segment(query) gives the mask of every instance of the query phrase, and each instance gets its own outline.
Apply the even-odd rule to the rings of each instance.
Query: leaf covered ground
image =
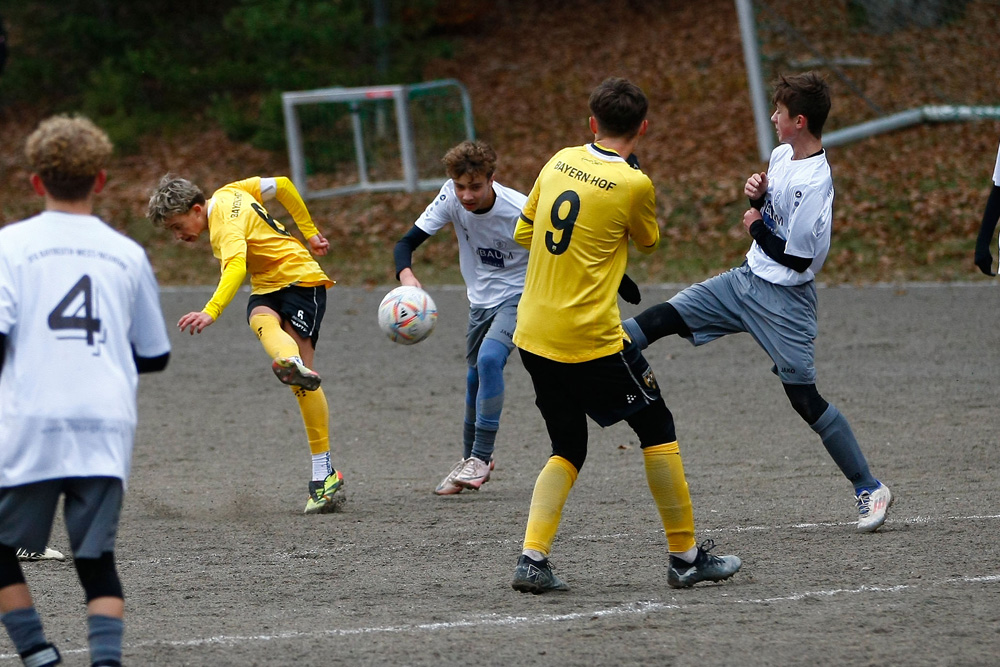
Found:
[[[457,78],[471,93],[478,137],[491,143],[500,155],[497,180],[527,192],[545,160],[561,147],[588,142],[586,101],[590,90],[606,76],[626,76],[640,85],[650,98],[650,130],[637,153],[656,186],[664,246],[650,258],[633,255],[629,272],[642,282],[697,281],[738,263],[749,242],[739,220],[746,204],[741,189],[747,175],[766,166],[759,160],[735,6],[730,0],[696,2],[507,1],[470,3],[479,8],[448,28],[454,56],[428,63],[424,79]],[[996,156],[1000,121],[924,124],[829,150],[837,191],[833,248],[820,279],[830,283],[984,279],[972,265],[972,251]],[[116,156],[105,192],[97,199],[97,213],[145,245],[163,284],[212,284],[219,270],[204,239],[191,251],[150,226],[143,216],[148,193],[162,174],[171,171],[192,179],[209,191],[232,180],[253,175],[288,174],[287,155],[232,142],[212,124],[194,118],[188,126],[141,138],[137,154]],[[963,88],[969,103],[998,103],[995,67],[1000,48],[994,38],[983,48],[960,48],[961,43],[977,43],[995,22],[996,1],[968,2],[960,21],[932,30],[901,30],[887,36],[863,33],[824,17],[793,17],[798,33],[780,33],[769,45],[806,33],[812,46],[832,57],[854,56],[879,40],[892,40],[911,48],[912,57],[868,72],[849,72],[871,99],[891,100],[893,110],[941,102],[940,85],[912,86],[916,76],[945,81],[957,70],[990,74]],[[336,249],[321,263],[342,284],[387,284],[393,280],[392,247],[432,197],[431,192],[347,196],[309,202],[314,218]],[[23,156],[24,137],[51,110],[12,108],[0,102],[0,225],[27,216],[41,205],[28,186]],[[441,233],[418,251],[415,269],[426,284],[458,282],[457,258],[450,235]],[[834,72],[830,72],[835,101],[827,129],[858,122],[862,102]]]

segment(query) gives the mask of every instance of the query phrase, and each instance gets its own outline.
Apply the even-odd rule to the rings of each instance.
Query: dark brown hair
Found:
[[[816,72],[806,72],[799,74],[779,77],[773,96],[774,104],[782,103],[792,117],[802,115],[806,117],[808,129],[813,136],[820,138],[831,107],[831,98],[828,83]]]
[[[607,79],[594,89],[589,100],[589,106],[591,113],[596,120],[601,133],[614,137],[631,138],[636,135],[648,112],[648,99],[640,88],[626,79],[617,77]]]

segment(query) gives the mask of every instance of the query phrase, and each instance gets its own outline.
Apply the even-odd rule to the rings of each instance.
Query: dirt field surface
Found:
[[[338,515],[303,516],[310,460],[294,398],[272,376],[264,354],[242,317],[245,294],[205,334],[176,334],[170,367],[140,382],[140,426],[117,552],[127,600],[125,659],[128,665],[784,665],[995,665],[1000,653],[1000,487],[997,482],[1000,289],[989,284],[826,288],[820,289],[819,390],[849,418],[874,471],[898,496],[887,523],[877,534],[855,535],[853,493],[814,434],[791,410],[763,352],[744,334],[696,348],[677,338],[656,342],[647,352],[675,418],[695,509],[697,536],[743,558],[744,568],[729,582],[677,591],[666,586],[666,543],[646,484],[638,442],[625,424],[602,430],[592,424],[589,457],[566,506],[551,560],[572,591],[532,597],[510,589],[535,477],[548,456],[548,442],[527,374],[512,355],[493,478],[480,492],[440,498],[430,492],[460,455],[466,298],[461,287],[430,288],[442,315],[430,339],[410,348],[384,339],[375,323],[376,306],[386,289],[333,288],[315,364],[330,402],[334,463],[346,475],[348,502]],[[41,562],[24,565],[49,635],[71,666],[88,664],[82,595],[71,563]],[[211,289],[165,290],[162,303],[169,323],[205,304]],[[669,297],[675,288],[646,286],[641,308]],[[17,663],[8,639],[2,635],[0,665]],[[61,523],[50,544],[68,550]]]

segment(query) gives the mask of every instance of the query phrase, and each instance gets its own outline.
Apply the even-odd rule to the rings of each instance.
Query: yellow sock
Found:
[[[298,401],[310,449],[313,455],[329,452],[329,418],[328,403],[322,388],[318,388],[314,391],[307,391],[299,387],[291,387],[293,393]]]
[[[548,556],[557,531],[561,517],[561,512],[570,491],[578,476],[578,470],[567,460],[558,456],[551,456],[538,476],[533,490],[523,548],[536,550]]]
[[[280,319],[268,314],[257,314],[250,317],[249,323],[251,327],[263,346],[270,359],[281,357],[299,356],[299,349],[297,343],[289,334],[282,329]]]
[[[644,463],[648,484],[662,521],[671,553],[681,553],[695,547],[693,510],[677,441],[649,447],[642,450],[644,455]]]

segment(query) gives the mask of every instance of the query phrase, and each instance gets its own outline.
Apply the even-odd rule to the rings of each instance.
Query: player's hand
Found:
[[[200,333],[215,321],[213,317],[201,311],[187,313],[178,322],[178,327],[182,332],[190,328],[190,334]]]
[[[321,256],[327,254],[330,246],[329,241],[320,233],[317,234],[309,238],[308,241],[313,254]]]
[[[624,273],[617,293],[622,297],[622,299],[631,304],[639,304],[641,300],[641,296],[639,288],[635,282],[626,274]]]
[[[746,230],[749,231],[751,226],[755,221],[763,219],[760,211],[754,208],[750,208],[744,213],[743,220],[743,225]]]
[[[766,172],[753,173],[748,179],[744,188],[744,193],[750,200],[757,200],[763,198],[767,192],[768,181]]]
[[[399,278],[401,285],[422,288],[420,281],[415,276],[410,267],[400,270]]]
[[[983,248],[977,243],[974,259],[975,264],[986,276],[994,276],[998,275],[992,271],[993,257],[988,247]]]

